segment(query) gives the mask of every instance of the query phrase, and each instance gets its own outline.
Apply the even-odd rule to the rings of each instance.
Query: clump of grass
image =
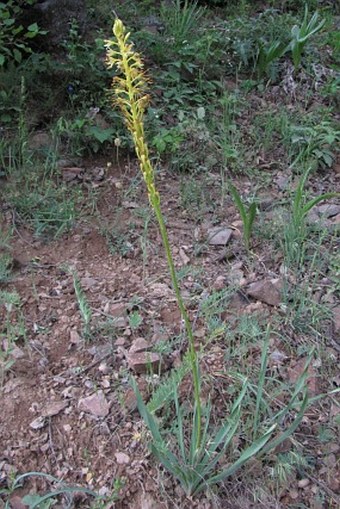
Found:
[[[328,192],[311,199],[307,200],[306,199],[305,187],[312,168],[310,167],[302,174],[295,192],[292,205],[290,221],[288,223],[285,229],[284,245],[285,247],[286,260],[298,266],[303,262],[303,248],[306,238],[306,217],[312,208],[319,204],[321,201],[340,196],[340,193],[334,192]]]
[[[243,224],[243,235],[244,241],[247,251],[249,251],[250,245],[250,241],[252,233],[254,221],[256,216],[257,207],[255,202],[251,203],[247,210],[245,206],[239,193],[235,187],[229,182],[228,186],[233,199],[239,211]]]
[[[75,271],[71,271],[73,278],[73,283],[76,296],[79,308],[83,322],[83,334],[86,339],[90,337],[91,331],[92,310],[88,302],[85,294],[83,290],[79,279]]]
[[[73,506],[73,499],[75,494],[82,493],[99,499],[96,493],[89,489],[76,486],[72,487],[68,486],[63,482],[51,475],[41,472],[34,472],[32,471],[16,476],[8,487],[0,489],[0,496],[5,498],[5,509],[10,509],[12,506],[10,500],[12,494],[16,492],[16,490],[21,489],[26,480],[32,477],[36,477],[41,478],[51,483],[56,484],[56,487],[44,495],[34,494],[25,495],[22,499],[23,504],[30,509],[39,509],[52,507],[60,496],[64,496],[67,504],[65,507],[69,507]]]

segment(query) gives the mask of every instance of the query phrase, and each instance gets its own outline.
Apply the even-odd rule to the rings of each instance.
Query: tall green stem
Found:
[[[179,309],[184,322],[189,344],[190,361],[192,370],[194,389],[194,394],[197,416],[197,423],[198,427],[197,432],[197,437],[196,450],[199,450],[201,439],[201,411],[200,388],[200,382],[198,358],[195,348],[194,338],[191,324],[181,293],[179,286],[173,259],[168,238],[167,230],[165,225],[163,216],[159,204],[154,209],[158,222],[166,254],[168,266]]]
[[[180,290],[165,223],[161,210],[160,197],[155,185],[155,173],[150,160],[144,132],[144,113],[148,98],[146,93],[147,89],[147,79],[143,71],[143,64],[138,53],[133,51],[133,46],[129,41],[129,36],[121,20],[117,19],[114,24],[114,34],[117,41],[107,41],[107,49],[108,64],[111,68],[114,64],[122,74],[122,77],[118,76],[113,80],[113,88],[115,95],[114,101],[120,108],[123,114],[128,128],[132,135],[136,153],[140,163],[140,168],[146,184],[150,203],[154,210],[158,221],[171,278],[177,301],[185,325],[189,346],[189,355],[193,378],[195,406],[196,440],[196,451],[201,446],[201,416],[200,383],[198,357],[195,348],[193,333],[191,323]]]

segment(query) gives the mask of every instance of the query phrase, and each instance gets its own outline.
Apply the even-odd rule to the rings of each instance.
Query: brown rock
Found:
[[[48,147],[51,145],[51,139],[50,135],[46,132],[42,131],[39,131],[32,135],[30,139],[28,144],[29,148],[35,150],[39,150],[43,148]]]
[[[332,309],[333,315],[334,331],[336,334],[340,334],[340,304]]]
[[[149,346],[148,342],[143,338],[141,337],[133,341],[133,342],[129,350],[130,355],[131,354],[141,352],[148,350]]]
[[[210,245],[221,246],[225,246],[229,241],[231,237],[233,232],[231,229],[223,227],[213,227],[215,228],[210,228],[208,231],[208,242]]]
[[[136,353],[130,353],[127,355],[127,359],[130,370],[131,369],[137,373],[147,373],[150,371],[158,371],[160,364],[160,357],[157,353],[151,352],[140,352]]]
[[[45,425],[46,424],[45,419],[43,416],[39,416],[39,417],[32,421],[29,426],[34,430],[37,430],[43,428]]]
[[[87,397],[80,399],[78,405],[79,410],[89,413],[97,417],[106,417],[109,412],[109,403],[107,402],[103,391],[99,391]]]
[[[115,455],[116,460],[119,465],[129,464],[130,462],[130,458],[126,453],[120,452],[116,452]]]
[[[111,304],[109,309],[110,313],[113,317],[125,317],[127,314],[127,306],[125,303],[121,303],[117,302],[119,303],[113,303]]]
[[[224,289],[226,285],[226,277],[221,275],[217,277],[213,284],[213,288],[218,291]]]
[[[12,497],[10,501],[10,505],[11,509],[28,509],[29,506],[23,503],[21,497],[20,497],[16,495]]]
[[[298,487],[303,489],[307,487],[310,483],[310,480],[307,478],[305,478],[298,481]]]
[[[303,372],[306,364],[307,358],[302,358],[297,361],[294,366],[288,369],[288,376],[291,383],[295,384]],[[308,368],[308,373],[307,385],[310,393],[313,397],[319,393],[317,374],[316,376],[315,370],[311,364],[310,364]]]
[[[67,401],[53,401],[44,407],[42,412],[42,416],[45,417],[50,417],[54,416],[58,414],[67,407],[68,404]]]
[[[320,216],[323,216],[327,218],[333,217],[339,214],[340,214],[340,205],[332,204],[325,204],[317,207],[317,211]]]
[[[78,333],[75,329],[72,329],[70,332],[70,343],[73,344],[77,344],[81,343],[81,338]]]
[[[126,409],[128,412],[132,412],[137,409],[137,399],[134,391],[132,388],[128,388],[124,393],[124,402]]]
[[[83,178],[84,170],[83,168],[77,167],[63,167],[62,170],[62,177],[65,182],[70,182],[76,179],[80,179],[81,180]]]
[[[258,281],[251,284],[246,291],[248,295],[255,299],[265,303],[271,306],[278,306],[281,300],[280,291],[277,286],[277,280],[274,282],[270,280],[261,280],[263,281]]]

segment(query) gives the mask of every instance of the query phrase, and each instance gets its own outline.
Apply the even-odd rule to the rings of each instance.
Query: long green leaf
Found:
[[[251,458],[253,457],[263,448],[270,438],[273,432],[276,428],[276,425],[272,425],[266,432],[264,435],[252,443],[241,455],[239,459],[226,469],[214,476],[213,476],[206,480],[206,483],[210,485],[215,484],[225,479],[233,474],[245,463]],[[196,491],[196,492],[200,491],[200,486]]]
[[[302,210],[302,213],[304,217],[315,205],[324,200],[333,198],[340,197],[340,193],[334,192],[329,192],[321,195],[312,199],[305,204]]]
[[[241,216],[242,221],[244,225],[244,227],[247,223],[247,215],[246,210],[241,199],[240,195],[235,187],[229,182],[228,181],[228,186],[237,207]]]
[[[282,442],[291,436],[295,431],[301,422],[309,402],[308,394],[306,390],[300,409],[300,410],[290,427],[286,429],[283,433],[264,447],[260,454],[265,454],[270,450],[274,449],[279,446]]]
[[[179,403],[177,388],[178,387],[174,386],[173,391],[175,404],[177,420],[178,432],[178,437],[180,452],[181,452],[184,463],[187,461],[185,449],[185,444],[184,440],[183,427],[182,410]]]
[[[269,337],[269,328],[268,326],[265,340],[261,358],[261,364],[259,377],[257,390],[255,411],[253,427],[253,437],[256,438],[257,433],[259,425],[260,415],[260,408],[262,400],[263,390],[264,385],[268,359]]]

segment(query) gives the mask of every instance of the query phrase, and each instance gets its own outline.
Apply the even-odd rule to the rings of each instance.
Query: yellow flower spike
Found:
[[[184,302],[181,295],[169,242],[166,228],[160,205],[161,201],[155,184],[154,171],[149,158],[149,154],[144,132],[144,113],[150,100],[147,91],[149,80],[144,71],[144,67],[141,57],[133,48],[133,44],[129,41],[130,33],[126,31],[124,25],[120,19],[116,19],[113,28],[115,39],[106,41],[107,55],[107,64],[109,68],[115,67],[121,75],[113,78],[112,87],[114,93],[113,102],[121,109],[126,125],[132,136],[143,177],[146,184],[150,203],[154,210],[157,219],[165,250],[171,278],[179,308],[185,325],[188,338],[190,359],[193,378],[195,405],[196,439],[195,444],[197,452],[201,443],[201,416],[200,383],[198,361],[191,324]]]

